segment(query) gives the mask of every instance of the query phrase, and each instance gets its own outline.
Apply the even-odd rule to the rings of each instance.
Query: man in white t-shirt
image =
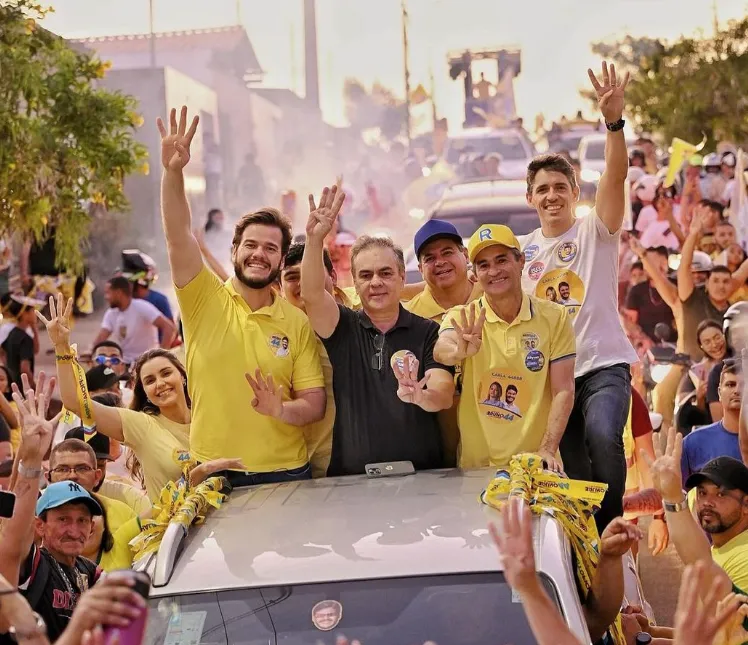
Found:
[[[571,478],[606,482],[609,488],[596,519],[600,531],[615,517],[621,515],[626,469],[622,435],[630,404],[630,364],[639,360],[621,325],[618,310],[618,257],[620,233],[624,216],[625,189],[628,167],[628,156],[623,130],[624,89],[629,78],[617,79],[614,67],[603,64],[602,83],[589,71],[608,131],[605,151],[606,167],[598,186],[595,209],[585,217],[575,218],[572,210],[580,192],[572,166],[560,155],[545,155],[534,159],[528,167],[527,203],[536,208],[542,227],[519,239],[526,261],[523,277],[523,290],[542,298],[552,286],[564,301],[580,303],[578,307],[567,303],[567,311],[573,320],[577,343],[575,374],[575,405],[559,447],[565,471]]]
[[[155,306],[145,300],[132,298],[131,282],[125,277],[118,276],[111,279],[106,286],[105,295],[110,306],[103,319],[101,329],[94,342],[94,346],[111,337],[120,345],[125,363],[133,364],[141,354],[150,349],[159,347],[158,330],[162,331],[161,347],[167,349],[171,347],[176,331],[174,323],[161,314]]]

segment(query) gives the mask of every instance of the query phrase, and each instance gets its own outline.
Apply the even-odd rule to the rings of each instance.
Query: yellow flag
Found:
[[[698,146],[676,137],[672,140],[670,160],[667,173],[664,182],[664,187],[669,187],[673,185],[677,174],[686,159],[702,149],[706,142],[706,136]]]
[[[422,84],[419,84],[411,93],[410,98],[411,102],[415,105],[423,103],[429,99],[429,95]]]

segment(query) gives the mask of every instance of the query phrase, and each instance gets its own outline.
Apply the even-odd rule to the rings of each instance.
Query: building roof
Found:
[[[284,88],[269,88],[255,87],[251,86],[252,91],[261,97],[271,102],[282,109],[302,107],[308,110],[308,105],[305,98],[300,96],[290,89]]]
[[[225,52],[239,53],[248,72],[261,73],[262,69],[244,26],[233,26],[216,28],[154,33],[157,51],[192,50],[205,48]],[[106,36],[81,39],[71,39],[70,42],[83,44],[91,47],[104,57],[122,54],[148,52],[150,45],[150,34],[137,34]]]

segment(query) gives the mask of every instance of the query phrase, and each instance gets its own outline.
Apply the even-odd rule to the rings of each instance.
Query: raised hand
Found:
[[[312,238],[322,240],[330,233],[334,226],[345,199],[345,194],[340,188],[338,183],[331,188],[325,187],[320,198],[319,206],[315,205],[314,195],[309,194],[309,202],[310,212],[306,228],[306,232],[307,238]]]
[[[420,406],[424,402],[425,398],[424,393],[429,379],[429,375],[425,375],[419,382],[418,375],[419,363],[418,359],[410,355],[406,355],[403,360],[402,368],[398,362],[394,362],[392,367],[395,375],[398,381],[398,388],[397,392],[398,398],[404,402]]]
[[[600,538],[600,553],[602,556],[615,557],[621,557],[639,540],[643,538],[641,530],[632,523],[620,517],[613,520],[604,530]]]
[[[36,315],[45,326],[51,342],[55,348],[65,349],[69,348],[70,342],[71,324],[70,320],[73,307],[73,299],[69,298],[63,309],[63,295],[58,293],[56,301],[54,297],[50,296],[49,300],[50,318],[48,319],[40,312],[36,310]]]
[[[457,360],[463,360],[477,354],[482,344],[482,332],[485,321],[485,309],[482,307],[476,319],[476,304],[473,302],[467,307],[469,314],[464,307],[460,314],[461,322],[459,325],[453,317],[450,320],[458,336]]]
[[[519,590],[530,588],[537,583],[537,579],[532,534],[532,513],[528,505],[521,497],[510,497],[502,509],[498,523],[499,527],[493,524],[489,524],[489,531],[498,550],[499,556],[504,575],[512,588]]]
[[[168,170],[180,171],[186,166],[190,159],[190,146],[198,127],[199,117],[195,115],[188,131],[187,126],[187,106],[182,106],[179,119],[177,123],[176,109],[172,108],[170,112],[170,125],[168,133],[164,123],[161,118],[157,118],[157,125],[161,136],[162,152],[162,163],[164,168]]]
[[[707,568],[716,565],[702,561],[686,567],[682,578],[675,617],[675,634],[674,642],[680,644],[712,644],[716,635],[732,617],[739,613],[740,598],[733,593],[724,598],[722,579],[718,576],[714,576],[708,588]],[[743,640],[720,640],[720,642],[739,643]],[[720,597],[725,600],[720,603]]]
[[[47,383],[45,372],[41,372],[37,381],[37,388],[36,392],[31,388],[26,374],[22,374],[23,396],[15,383],[12,384],[13,398],[17,406],[22,438],[19,450],[20,459],[27,465],[40,465],[50,447],[54,433],[54,425],[45,418],[55,385],[55,379],[51,377]]]
[[[654,441],[656,458],[653,462],[649,454],[640,449],[640,456],[649,466],[655,488],[660,492],[664,501],[671,503],[678,503],[684,500],[684,494],[682,488],[681,462],[682,444],[683,438],[681,434],[676,431],[675,427],[671,427],[668,432],[664,452],[661,447],[660,442]]]
[[[667,524],[664,519],[653,518],[648,529],[648,547],[653,557],[656,556],[665,551],[669,543],[669,530]]]
[[[631,250],[637,257],[642,258],[646,250],[641,243],[634,235],[629,237],[629,246]]]
[[[689,235],[699,238],[703,232],[704,226],[704,217],[703,210],[698,207],[694,209],[689,229]]]
[[[588,68],[588,75],[597,96],[599,107],[604,118],[607,123],[614,123],[621,120],[625,103],[624,98],[625,89],[631,77],[627,71],[621,80],[618,79],[614,63],[609,66],[604,60],[602,63],[602,82],[600,82],[593,71]]]
[[[266,379],[258,368],[257,368],[254,380],[249,373],[245,374],[246,379],[253,391],[255,396],[252,402],[253,408],[259,413],[277,419],[281,417],[283,409],[282,402],[282,385],[275,385],[272,375],[268,375]]]

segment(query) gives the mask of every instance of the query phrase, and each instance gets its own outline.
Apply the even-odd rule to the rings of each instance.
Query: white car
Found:
[[[525,132],[517,128],[500,128],[480,127],[459,131],[448,138],[446,150],[446,159],[451,164],[457,164],[462,154],[469,153],[476,153],[485,155],[491,153],[499,153],[502,159],[499,170],[501,177],[509,179],[523,179],[526,175],[527,166],[535,154],[534,146]]]
[[[540,226],[537,211],[526,203],[527,184],[525,180],[497,180],[475,179],[454,184],[447,188],[442,197],[429,214],[428,219],[434,218],[450,222],[455,225],[466,244],[471,235],[483,224],[505,224],[517,235],[530,233]],[[405,253],[407,283],[418,282],[422,280],[412,244]]]
[[[599,180],[605,168],[605,159],[604,152],[607,133],[596,133],[584,136],[579,143],[578,157],[580,164],[580,177],[582,181],[596,184]],[[635,144],[636,138],[627,134],[625,135],[627,148]]]
[[[153,577],[147,635],[143,642],[148,645],[193,644],[334,644],[339,634],[367,645],[413,645],[430,641],[452,645],[483,645],[489,643],[535,644],[522,607],[501,573],[498,556],[486,527],[497,513],[479,502],[479,496],[494,475],[489,469],[473,471],[443,470],[390,478],[345,477],[236,489],[221,509],[210,511],[204,524],[192,527],[187,535],[179,525],[170,526],[158,553],[143,564]],[[550,516],[535,518],[533,526],[537,568],[545,588],[579,642],[591,643],[575,585],[569,541],[559,524]]]

